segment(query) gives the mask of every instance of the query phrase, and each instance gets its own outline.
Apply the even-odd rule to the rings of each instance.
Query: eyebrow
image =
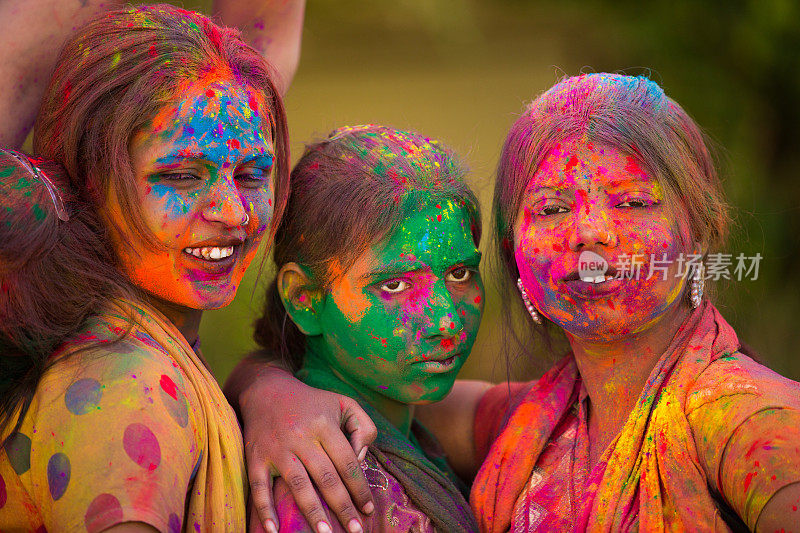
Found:
[[[608,182],[603,184],[603,190],[613,190],[621,187],[632,186],[653,188],[657,186],[656,180],[628,179],[613,179]],[[564,192],[568,193],[575,190],[573,186],[568,186],[562,182],[557,183],[546,183],[538,186],[534,189],[529,189],[528,194],[537,194],[543,191],[550,190],[557,192]]]
[[[410,272],[424,268],[425,266],[422,262],[415,260],[411,261],[403,259],[396,259],[394,260],[379,266],[371,270],[363,275],[362,278],[371,278],[383,275],[397,273],[397,274]]]
[[[194,152],[187,148],[163,156],[156,159],[156,163],[162,165],[172,165],[177,164],[187,159],[198,161],[203,161],[214,162],[205,152]],[[268,150],[263,153],[248,158],[236,164],[237,167],[253,163],[258,164],[262,164],[269,160],[269,165],[273,166],[275,157],[274,152]]]
[[[400,259],[396,259],[378,267],[364,274],[361,278],[367,279],[389,274],[401,274],[411,272],[425,268],[427,265],[419,261],[409,261]],[[457,259],[452,262],[453,265],[476,263],[480,263],[482,256],[480,250],[476,249],[471,253]]]

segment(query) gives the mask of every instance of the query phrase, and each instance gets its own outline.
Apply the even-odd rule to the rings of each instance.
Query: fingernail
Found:
[[[368,501],[363,507],[363,512],[368,515],[369,515],[373,513],[375,509],[374,505],[372,501]]]
[[[350,533],[363,533],[363,529],[361,523],[356,519],[354,518],[349,521],[348,525],[348,529]]]
[[[362,448],[358,455],[358,460],[359,462],[363,462],[366,456],[367,451],[367,447],[366,446]]]
[[[267,519],[264,524],[264,526],[265,530],[269,533],[278,533],[278,530],[275,524],[271,519]]]
[[[329,525],[324,521],[321,521],[317,523],[317,527],[316,528],[318,533],[332,533],[332,531]]]

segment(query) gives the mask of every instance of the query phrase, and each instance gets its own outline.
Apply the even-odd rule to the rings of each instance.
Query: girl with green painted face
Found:
[[[280,273],[269,289],[263,317],[258,321],[255,337],[267,353],[279,353],[304,383],[356,398],[377,424],[378,436],[360,464],[371,486],[377,511],[371,515],[373,531],[473,531],[477,527],[462,493],[464,487],[448,466],[435,439],[414,418],[414,405],[441,400],[448,392],[471,349],[480,323],[484,292],[478,268],[481,225],[477,200],[462,178],[465,171],[446,147],[418,134],[374,125],[342,128],[321,142],[309,146],[292,173],[293,192],[275,242],[275,261]],[[309,527],[282,479],[276,481],[276,510],[281,527],[294,531]],[[329,515],[327,522],[312,524],[317,531],[327,531],[327,524],[340,527]]]

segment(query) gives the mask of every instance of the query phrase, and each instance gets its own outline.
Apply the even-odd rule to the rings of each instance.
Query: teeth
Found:
[[[594,277],[585,277],[581,280],[587,283],[592,283],[597,284],[614,279],[614,276],[606,275],[601,275]]]
[[[188,247],[184,249],[185,253],[190,254],[198,258],[213,261],[220,260],[229,257],[233,254],[234,248],[232,245],[227,247],[210,247],[192,248]]]

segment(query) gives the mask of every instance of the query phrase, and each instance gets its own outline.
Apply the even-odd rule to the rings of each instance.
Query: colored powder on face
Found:
[[[4,178],[9,176],[12,175],[15,170],[15,166],[9,166],[1,168],[0,169],[0,178]]]

